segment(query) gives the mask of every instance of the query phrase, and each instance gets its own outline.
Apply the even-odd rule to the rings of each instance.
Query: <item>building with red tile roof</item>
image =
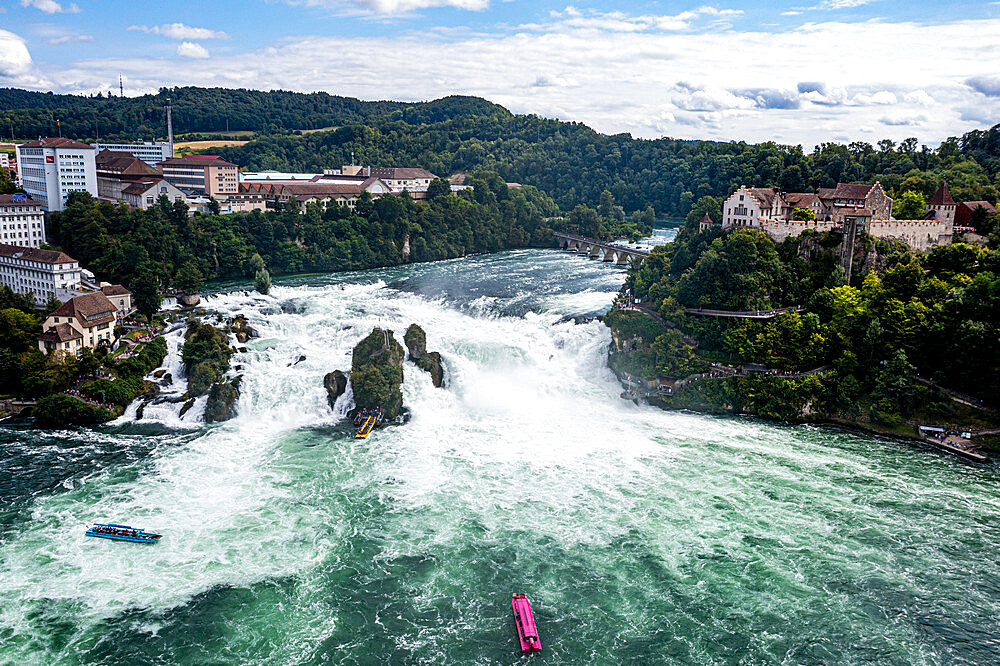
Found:
[[[113,330],[116,320],[116,307],[103,292],[98,291],[73,297],[49,315],[44,322],[42,336],[38,338],[39,350],[44,351],[54,351],[53,343],[68,344],[72,342],[71,335],[63,325],[67,326],[80,335],[79,345],[60,347],[59,351],[74,351],[78,353],[83,348],[94,348],[99,345],[110,346],[114,338]]]

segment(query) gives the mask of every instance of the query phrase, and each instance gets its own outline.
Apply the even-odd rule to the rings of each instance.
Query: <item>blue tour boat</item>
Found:
[[[142,543],[155,543],[161,538],[160,534],[148,533],[143,529],[125,525],[113,524],[96,524],[87,529],[86,536]]]

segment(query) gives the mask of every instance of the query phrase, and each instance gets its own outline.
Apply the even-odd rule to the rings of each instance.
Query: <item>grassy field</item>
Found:
[[[241,146],[249,142],[248,140],[204,140],[202,141],[189,141],[175,142],[175,150],[179,151],[204,150],[218,147],[237,146]]]
[[[336,130],[339,126],[333,126],[329,127],[315,129],[311,129],[301,130],[302,135],[306,135],[318,132],[323,132]]]

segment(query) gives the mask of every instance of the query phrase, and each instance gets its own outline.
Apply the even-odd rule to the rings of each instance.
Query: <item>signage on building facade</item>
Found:
[[[25,203],[27,200],[27,196],[22,193],[16,193],[12,195],[12,202],[17,203]]]
[[[46,156],[46,163],[54,163],[54,156]]]

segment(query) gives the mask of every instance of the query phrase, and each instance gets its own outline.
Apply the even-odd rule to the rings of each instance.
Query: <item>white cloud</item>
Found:
[[[878,119],[883,125],[899,127],[918,127],[927,122],[927,117],[923,115],[909,116],[902,116],[896,115],[894,116],[884,116]]]
[[[54,0],[21,0],[22,7],[33,7],[47,14],[64,13],[79,13],[80,9],[75,3],[71,3],[64,8],[61,3]]]
[[[285,0],[288,4],[312,7],[318,7],[343,11],[345,2],[351,5],[358,11],[383,15],[399,15],[430,8],[449,7],[473,11],[481,11],[489,8],[490,0]]]
[[[561,12],[555,11],[549,13],[553,19],[561,19],[561,23],[564,27],[616,32],[677,31],[690,30],[694,21],[707,17],[712,18],[717,23],[742,14],[742,10],[720,9],[710,6],[703,6],[674,15],[630,15],[620,11],[602,12],[591,10],[582,11],[571,5]],[[532,28],[543,29],[549,26],[536,24]]]
[[[194,42],[183,41],[177,48],[176,52],[178,56],[194,59],[204,59],[209,58],[209,51],[203,46]]]
[[[867,105],[894,105],[898,101],[896,95],[888,91],[880,91],[873,93],[858,93],[851,101],[855,104],[864,106]]]
[[[825,0],[820,7],[834,10],[837,9],[852,8],[865,5],[870,3],[874,0]]]
[[[16,86],[35,87],[41,87],[52,86],[51,82],[38,73],[23,38],[16,34],[0,28],[0,83]]]
[[[1000,119],[1000,80],[985,53],[993,53],[1000,42],[1000,18],[929,24],[881,21],[828,21],[768,31],[729,27],[708,29],[696,21],[725,20],[725,9],[696,13],[686,30],[664,30],[656,20],[619,13],[609,16],[569,7],[530,27],[496,28],[489,32],[432,33],[427,31],[362,37],[301,36],[258,50],[211,54],[195,41],[180,45],[177,54],[189,58],[182,67],[165,66],[164,59],[147,56],[91,59],[48,69],[60,90],[95,92],[106,89],[124,71],[136,92],[153,91],[164,85],[198,85],[327,92],[369,99],[425,100],[452,94],[480,95],[516,111],[584,122],[607,134],[626,131],[645,137],[668,135],[683,138],[772,140],[808,146],[842,136],[858,136],[860,127],[877,128],[877,138],[903,139],[916,133],[927,144]],[[399,54],[419,54],[399,68]],[[607,23],[580,24],[579,19],[608,19]],[[338,67],[329,67],[329,53],[338,53]],[[864,47],[844,49],[846,43]]]
[[[152,34],[161,35],[171,39],[184,40],[231,39],[227,33],[210,29],[189,26],[178,22],[176,23],[166,24],[149,27],[144,25],[132,25],[127,29],[131,31],[140,31]]]
[[[51,38],[47,40],[47,43],[51,45],[57,45],[74,42],[93,41],[94,37],[88,34],[73,34],[71,35],[63,35]]]

